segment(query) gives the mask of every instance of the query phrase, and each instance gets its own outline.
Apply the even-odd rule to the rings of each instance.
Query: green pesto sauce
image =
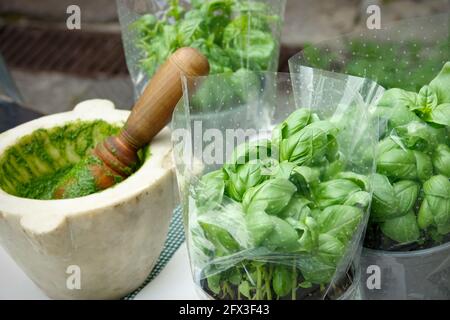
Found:
[[[70,171],[71,167],[67,167],[56,171],[56,172],[32,179],[28,182],[17,186],[17,191],[14,195],[25,198],[38,199],[51,199],[53,194],[54,188],[63,177]]]
[[[87,161],[98,161],[93,157],[88,155],[98,142],[111,135],[118,134],[121,124],[113,125],[101,120],[95,121],[74,121],[62,126],[49,129],[40,129],[22,138],[14,145],[8,148],[0,157],[0,188],[8,193],[19,197],[44,200],[51,199],[54,191],[58,185],[64,179],[76,178],[79,183],[68,187],[65,192],[65,198],[72,198],[98,192],[92,176],[84,169]],[[149,156],[149,148],[139,151],[140,163]],[[122,178],[115,181],[121,182]]]
[[[95,180],[91,173],[89,169],[89,165],[94,164],[101,164],[100,160],[92,155],[88,155],[70,169],[62,178],[57,180],[56,188],[62,185],[65,186],[65,189],[63,198],[74,198],[87,195],[98,192],[99,190],[95,184]],[[116,179],[116,183],[123,181],[121,178],[119,182]],[[76,180],[76,184],[72,183]],[[53,195],[53,191],[50,195]]]

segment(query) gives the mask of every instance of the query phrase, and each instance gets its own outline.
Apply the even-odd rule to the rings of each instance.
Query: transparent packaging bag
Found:
[[[290,60],[291,66],[309,65],[332,71],[364,76],[378,82],[388,89],[372,109],[374,117],[379,117],[381,125],[376,155],[377,171],[374,181],[374,195],[362,262],[363,270],[373,266],[380,267],[381,286],[365,285],[371,278],[373,272],[363,272],[364,296],[371,299],[450,299],[450,281],[448,277],[450,245],[450,99],[446,93],[450,87],[450,51],[449,14],[442,14],[433,16],[402,21],[381,30],[370,30],[317,44],[308,48]]]
[[[209,58],[212,74],[234,72],[244,68],[255,71],[276,71],[278,66],[278,60],[281,34],[286,0],[165,0],[117,0],[118,11],[127,63],[137,96],[141,92],[160,64],[179,47],[186,46],[197,48]]]
[[[430,82],[449,59],[450,54],[449,35],[449,17],[448,13],[430,16],[403,20],[385,26],[381,29],[365,29],[361,31],[347,34],[344,36],[310,45],[290,59],[290,63],[371,79],[386,89],[399,88],[410,91],[419,91],[422,86]]]
[[[339,299],[355,298],[359,281],[359,257],[370,204],[371,192],[367,177],[374,172],[373,154],[377,136],[377,128],[371,120],[367,106],[371,98],[363,97],[351,78],[305,67],[300,69],[298,74],[260,73],[248,72],[240,81],[227,75],[213,75],[206,77],[184,79],[184,101],[177,106],[172,119],[172,140],[184,215],[188,248],[194,281],[203,297],[218,299]],[[369,80],[359,79],[358,86],[371,85]],[[223,117],[224,113],[233,113],[236,117]],[[204,108],[217,112],[203,113]]]

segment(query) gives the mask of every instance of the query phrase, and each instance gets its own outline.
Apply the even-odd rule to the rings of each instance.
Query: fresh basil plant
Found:
[[[373,197],[370,222],[380,228],[369,228],[369,230],[380,230],[382,234],[374,235],[379,237],[386,236],[388,241],[382,242],[383,249],[398,248],[398,245],[416,243],[415,248],[434,245],[449,239],[450,233],[450,96],[450,62],[447,62],[435,79],[420,89],[418,93],[397,89],[387,90],[379,102],[376,114],[386,118],[388,123],[383,139],[379,142],[376,153],[377,174],[372,176]]]
[[[195,218],[199,228],[192,233],[193,241],[204,244],[202,253],[211,259],[202,272],[205,279],[203,285],[209,293],[218,298],[261,299],[287,298],[292,299],[302,298],[302,292],[313,289],[321,295],[325,294],[325,287],[331,282],[339,264],[353,244],[352,240],[370,205],[371,186],[369,177],[350,171],[339,152],[339,128],[329,120],[321,119],[309,109],[303,107],[293,113],[273,130],[271,141],[263,140],[242,144],[235,149],[229,161],[218,170],[204,175],[193,189],[193,200],[196,210]]]
[[[280,27],[282,20],[280,16],[272,14],[269,5],[259,1],[237,0],[217,0],[191,1],[189,9],[178,0],[169,0],[167,9],[162,17],[157,17],[152,14],[145,14],[134,22],[130,27],[136,33],[135,45],[144,54],[139,66],[151,77],[169,55],[181,47],[187,46],[199,49],[208,58],[212,74],[235,72],[242,68],[256,71],[263,71],[273,68],[271,64],[279,46],[278,41],[271,29]]]

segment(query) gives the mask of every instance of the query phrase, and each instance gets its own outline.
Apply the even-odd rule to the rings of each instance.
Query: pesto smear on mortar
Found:
[[[77,166],[81,166],[87,162],[96,160],[94,156],[89,156],[89,152],[100,142],[109,136],[117,134],[121,128],[120,124],[113,125],[101,120],[93,121],[78,121],[70,122],[62,126],[49,129],[38,129],[31,134],[23,137],[15,144],[7,149],[0,157],[0,188],[12,195],[25,198],[46,200],[51,199],[53,194],[61,179],[71,172],[76,172],[78,180],[83,182],[77,186],[77,191],[70,187],[66,192],[70,199],[70,194],[77,195],[81,194],[85,195],[97,192],[93,177],[85,170],[70,170]],[[142,152],[140,156],[142,160]]]

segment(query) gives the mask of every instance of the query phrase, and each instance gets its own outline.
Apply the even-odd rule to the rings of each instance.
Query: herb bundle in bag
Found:
[[[211,74],[222,73],[232,73],[240,70],[271,71],[276,71],[278,65],[279,45],[285,5],[285,0],[280,1],[266,0],[207,0],[203,1],[195,0],[190,1],[176,0],[161,1],[151,0],[138,1],[138,0],[125,1],[117,0],[118,9],[128,67],[133,81],[139,94],[145,84],[169,55],[179,48],[188,46],[198,49],[208,58],[211,69]]]
[[[236,127],[234,122],[223,123],[216,127],[200,127],[191,120],[213,115],[200,114],[193,103],[202,103],[197,94],[205,84],[222,84],[223,74],[190,80],[191,86],[185,86],[186,104],[177,107],[173,117],[174,147],[178,178],[182,194],[189,251],[195,282],[207,296],[219,299],[335,299],[352,296],[357,289],[359,271],[357,263],[363,232],[366,225],[371,196],[369,177],[374,171],[373,156],[370,152],[376,141],[376,129],[372,126],[364,98],[340,79],[307,67],[302,75],[290,75],[269,73],[253,74],[258,80],[256,90],[247,87],[243,92],[251,94],[251,99],[224,99],[220,96],[216,97],[216,108],[236,110],[246,122],[245,130]],[[305,100],[313,94],[316,100],[297,106],[295,102]],[[229,149],[230,138],[245,141]],[[318,81],[310,81],[311,74]]]
[[[362,297],[369,299],[450,299],[450,282],[448,278],[450,243],[447,230],[448,208],[448,153],[449,139],[447,98],[448,86],[445,82],[450,57],[449,16],[444,13],[435,15],[398,21],[379,30],[366,30],[310,46],[289,60],[291,67],[298,68],[302,65],[348,74],[349,80],[363,92],[363,97],[377,95],[369,104],[379,128],[379,144],[377,148],[377,173],[371,177],[374,193],[371,208],[371,218],[365,240],[361,259]],[[385,88],[375,91],[367,81],[356,76],[375,81]],[[335,74],[339,78],[345,75]]]
[[[423,86],[418,93],[397,89],[391,89],[385,92],[377,107],[377,114],[387,119],[388,125],[377,147],[376,155],[377,173],[373,178],[374,195],[371,214],[372,226],[369,231],[367,244],[372,247],[388,249],[415,249],[432,246],[449,240],[450,230],[450,75],[450,62],[447,62],[439,74],[428,84]]]
[[[376,153],[377,173],[371,178],[374,189],[370,227],[366,241],[367,246],[374,249],[407,251],[430,247],[446,241],[448,230],[448,181],[450,166],[448,162],[450,112],[448,106],[450,85],[448,81],[449,59],[448,15],[441,14],[432,16],[405,20],[388,26],[382,30],[369,30],[313,45],[309,47],[290,60],[291,66],[306,65],[349,74],[349,77],[359,76],[369,78],[388,89],[371,109],[375,118],[379,119],[379,142]]]

